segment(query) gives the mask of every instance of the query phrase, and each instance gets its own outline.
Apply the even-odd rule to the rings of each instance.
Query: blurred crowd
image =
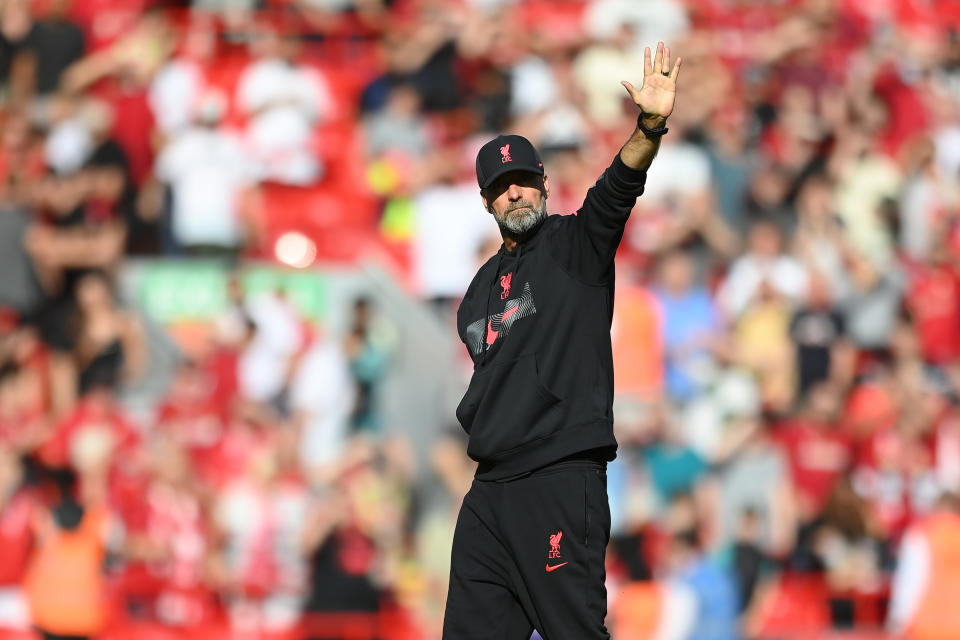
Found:
[[[423,468],[405,435],[393,433],[377,399],[398,337],[372,300],[357,298],[344,336],[305,319],[282,289],[252,297],[244,287],[244,265],[265,259],[297,267],[386,256],[406,290],[447,324],[478,265],[501,241],[480,201],[472,162],[480,145],[501,130],[524,134],[540,148],[551,183],[550,212],[570,214],[634,128],[636,109],[619,82],[641,80],[643,48],[663,39],[683,60],[677,108],[620,246],[613,331],[619,456],[608,469],[613,535],[608,556],[609,625],[615,638],[809,637],[828,629],[886,630],[916,638],[960,637],[960,614],[950,610],[950,596],[960,585],[960,41],[960,8],[947,0],[184,0],[0,0],[0,629],[57,636],[128,637],[130,625],[154,623],[173,630],[306,637],[439,637],[455,514],[474,473],[458,426],[422,425],[439,434]],[[156,372],[143,312],[118,296],[118,280],[131,260],[216,259],[230,270],[223,311],[183,353],[173,375],[146,413],[130,411],[125,395]],[[465,352],[450,376],[470,374]]]

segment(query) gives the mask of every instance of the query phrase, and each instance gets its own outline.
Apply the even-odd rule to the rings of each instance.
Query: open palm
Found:
[[[671,70],[670,63],[670,49],[660,42],[657,47],[656,54],[652,62],[650,47],[645,48],[644,57],[644,74],[642,86],[638,91],[628,80],[620,83],[626,88],[634,102],[645,115],[666,119],[672,113],[675,101],[677,80],[682,59],[678,57]]]

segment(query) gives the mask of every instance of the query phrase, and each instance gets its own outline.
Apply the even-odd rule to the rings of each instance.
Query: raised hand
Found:
[[[642,86],[638,91],[628,80],[620,82],[629,93],[634,102],[645,116],[645,124],[652,127],[661,126],[673,111],[675,101],[677,81],[682,58],[677,58],[672,68],[670,66],[670,49],[659,41],[655,57],[651,63],[651,48],[646,47],[644,53],[644,74]]]

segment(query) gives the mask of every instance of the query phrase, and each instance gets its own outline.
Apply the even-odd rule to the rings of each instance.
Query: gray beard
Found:
[[[502,231],[514,238],[521,238],[541,223],[547,216],[547,208],[546,197],[542,196],[540,207],[533,207],[531,202],[519,201],[515,203],[500,216],[495,213],[492,207],[488,209],[494,216]],[[523,207],[531,207],[520,211],[515,210]]]

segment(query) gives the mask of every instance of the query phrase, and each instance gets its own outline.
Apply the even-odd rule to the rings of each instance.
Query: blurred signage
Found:
[[[184,261],[178,262],[158,261],[141,264],[135,277],[135,288],[137,300],[146,313],[160,323],[194,322],[213,319],[228,307],[228,283],[231,270],[222,264],[202,261]],[[250,265],[239,270],[247,300],[258,294],[273,290],[282,290],[308,319],[319,319],[325,315],[327,294],[327,278],[318,271],[296,270],[267,265]]]

